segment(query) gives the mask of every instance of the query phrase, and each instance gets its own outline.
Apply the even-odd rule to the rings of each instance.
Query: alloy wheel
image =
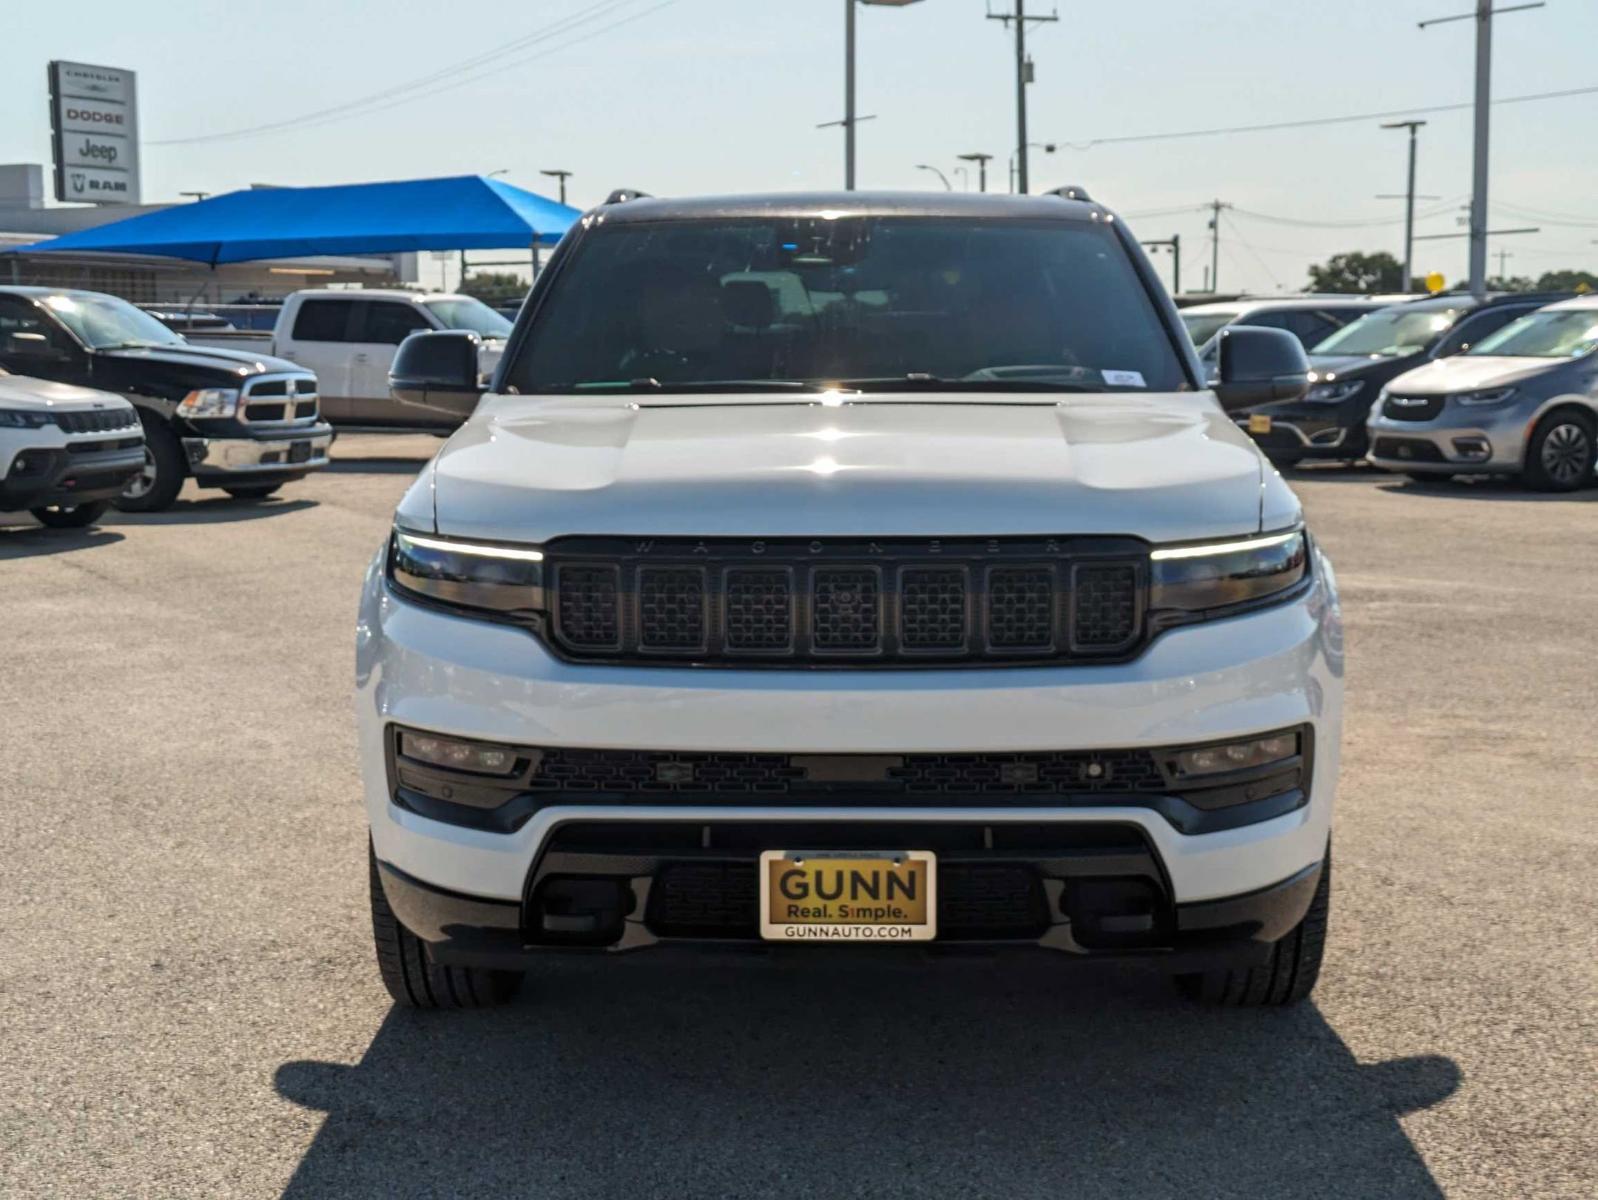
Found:
[[[155,484],[157,471],[154,455],[147,445],[144,450],[144,464],[139,474],[127,485],[122,494],[126,499],[138,499],[148,494]]]
[[[1577,482],[1586,464],[1589,453],[1589,435],[1585,429],[1575,423],[1563,423],[1549,430],[1543,441],[1540,453],[1541,465],[1549,478],[1562,485],[1568,485]]]

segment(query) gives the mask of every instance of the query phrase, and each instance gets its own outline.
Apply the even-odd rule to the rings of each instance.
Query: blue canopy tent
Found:
[[[271,259],[401,253],[407,251],[530,248],[553,245],[580,216],[580,211],[496,179],[476,175],[432,179],[316,187],[257,188],[172,207],[18,248],[22,252],[120,253],[184,259],[211,265]]]

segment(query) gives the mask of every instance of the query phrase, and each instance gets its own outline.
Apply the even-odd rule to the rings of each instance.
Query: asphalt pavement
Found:
[[[1289,1011],[1215,1012],[1186,1006],[1154,970],[965,962],[920,966],[850,962],[595,960],[550,967],[507,1010],[422,1015],[391,1008],[372,961],[351,699],[356,592],[395,502],[437,442],[428,437],[341,438],[334,467],[255,505],[188,488],[175,509],[66,534],[10,523],[0,536],[0,1196],[1069,1197],[1590,1197],[1598,1193],[1598,686],[1598,491],[1544,498],[1504,484],[1420,485],[1367,470],[1300,470],[1293,480],[1337,566],[1349,632],[1349,690],[1330,949],[1314,1001]]]

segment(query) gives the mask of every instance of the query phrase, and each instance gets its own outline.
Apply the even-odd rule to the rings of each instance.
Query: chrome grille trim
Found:
[[[308,372],[274,372],[254,376],[244,381],[240,391],[239,420],[251,425],[279,428],[313,425],[320,417],[316,376]]]

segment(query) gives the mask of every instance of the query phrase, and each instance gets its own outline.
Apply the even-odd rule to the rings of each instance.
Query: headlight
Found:
[[[1168,751],[1165,761],[1166,770],[1177,779],[1200,778],[1256,768],[1292,759],[1300,753],[1300,734],[1296,731],[1285,731],[1261,737],[1224,744]]]
[[[177,414],[187,418],[230,418],[237,412],[239,393],[237,389],[208,388],[189,392],[178,405]]]
[[[1304,398],[1306,402],[1321,404],[1334,404],[1351,399],[1364,389],[1365,380],[1349,380],[1319,384],[1310,388]]]
[[[1460,404],[1470,406],[1480,406],[1493,405],[1505,402],[1515,395],[1515,387],[1502,387],[1498,388],[1453,394],[1450,398]]]
[[[49,412],[26,409],[14,409],[0,408],[0,427],[29,429],[46,427],[55,423],[53,415]]]
[[[1151,552],[1151,606],[1157,618],[1163,613],[1166,621],[1238,606],[1264,603],[1296,587],[1306,576],[1308,567],[1307,538],[1302,528],[1255,537],[1189,545],[1158,547]]]
[[[516,619],[531,619],[543,610],[542,551],[535,547],[460,541],[394,529],[387,564],[387,578],[397,589],[428,601],[481,614]]]

